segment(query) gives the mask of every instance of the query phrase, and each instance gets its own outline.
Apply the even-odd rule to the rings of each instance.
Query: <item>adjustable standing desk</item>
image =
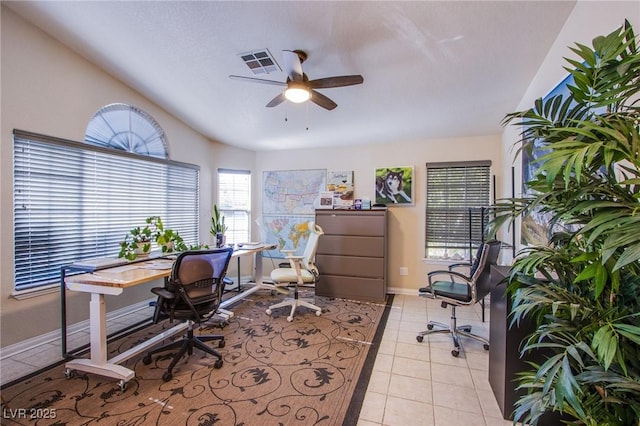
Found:
[[[118,364],[152,347],[165,339],[183,331],[187,328],[187,323],[182,323],[122,353],[111,359],[107,359],[107,344],[105,295],[121,295],[126,288],[170,276],[173,260],[161,257],[144,261],[121,264],[111,267],[92,268],[91,266],[77,264],[64,267],[61,272],[61,287],[63,318],[62,331],[63,357],[70,357],[66,350],[66,302],[65,289],[82,292],[90,293],[90,357],[72,360],[66,363],[66,374],[68,378],[74,369],[117,379],[121,390],[125,389],[127,382],[135,377],[134,371]],[[262,289],[271,289],[272,286],[262,283],[263,268],[262,261],[262,252],[276,247],[267,244],[257,247],[235,250],[232,257],[255,255],[254,286],[221,303],[221,308],[231,305],[246,296]],[[90,271],[76,275],[67,275],[68,272],[88,270]]]

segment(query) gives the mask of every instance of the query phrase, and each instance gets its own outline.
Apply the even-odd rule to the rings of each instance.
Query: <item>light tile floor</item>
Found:
[[[472,425],[493,426],[512,425],[511,421],[503,420],[488,380],[488,353],[479,342],[469,339],[462,339],[463,349],[457,359],[451,355],[452,344],[450,336],[444,333],[426,336],[420,344],[416,339],[417,332],[425,330],[428,321],[433,320],[448,324],[450,320],[450,308],[442,309],[439,301],[416,296],[396,295],[393,304],[357,425],[362,426],[383,425],[387,426],[428,425],[443,426]],[[457,308],[458,322],[472,325],[474,333],[489,338],[489,308],[485,310],[485,322],[481,322],[481,306],[477,305],[470,308]]]
[[[451,356],[452,342],[447,334],[437,334],[425,337],[422,343],[417,342],[416,333],[426,329],[427,320],[434,320],[449,324],[450,308],[442,309],[438,301],[411,295],[396,295],[393,304],[378,353],[357,426],[383,425],[388,426],[451,426],[462,425],[504,426],[513,424],[503,419],[488,380],[488,353],[479,342],[463,338],[463,349],[458,359]],[[62,359],[59,341],[53,341],[10,358],[2,359],[0,366],[0,383],[5,384]],[[458,308],[457,315],[460,321],[471,324],[475,333],[488,337],[488,308],[486,322],[481,322],[480,306],[469,308]],[[146,308],[126,316],[110,321],[109,328],[121,328],[123,324],[129,324],[151,316],[154,308]],[[77,342],[84,343],[89,342],[87,332],[81,332],[69,337],[69,348],[75,347]]]

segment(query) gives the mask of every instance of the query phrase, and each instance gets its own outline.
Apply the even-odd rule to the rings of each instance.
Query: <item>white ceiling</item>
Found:
[[[103,1],[99,2],[55,1],[2,2],[14,11],[132,87],[207,137],[221,142],[255,150],[287,149],[489,135],[501,133],[500,120],[515,108],[573,8],[576,1],[421,1],[417,2],[235,1]],[[266,47],[280,62],[282,50],[302,49],[309,55],[302,67],[310,79],[339,75],[360,74],[365,78],[362,85],[320,90],[339,105],[331,112],[311,103],[297,104],[286,102],[275,108],[264,107],[281,89],[277,86],[248,83],[229,79],[229,74],[253,76],[238,54]],[[284,72],[277,72],[260,78],[286,81]]]

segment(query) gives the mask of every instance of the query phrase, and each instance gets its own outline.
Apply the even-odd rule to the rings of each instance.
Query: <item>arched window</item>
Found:
[[[169,159],[168,145],[164,131],[152,116],[137,107],[122,103],[115,103],[105,106],[97,111],[88,123],[85,135],[85,142],[98,146],[112,148],[129,152],[165,159]]]

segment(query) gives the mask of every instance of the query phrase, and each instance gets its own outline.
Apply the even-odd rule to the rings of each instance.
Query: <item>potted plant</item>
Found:
[[[547,245],[524,248],[518,255],[511,268],[509,291],[513,301],[512,326],[526,317],[536,322],[537,330],[523,342],[521,355],[525,360],[530,350],[543,350],[547,355],[545,361],[538,364],[531,363],[531,370],[520,374],[520,388],[528,392],[516,403],[515,420],[535,425],[544,412],[559,412],[574,418],[580,425],[640,425],[640,108],[637,103],[640,92],[640,58],[633,29],[627,21],[624,26],[608,35],[594,38],[591,47],[578,44],[572,50],[580,60],[568,60],[567,69],[574,78],[567,100],[560,95],[546,100],[538,99],[532,109],[506,115],[505,122],[523,125],[523,147],[530,147],[536,140],[544,150],[535,177],[524,184],[535,191],[531,196],[502,200],[494,206],[496,213],[492,226],[497,228],[538,209],[552,218]]]
[[[226,241],[225,233],[227,229],[227,225],[225,225],[225,217],[220,211],[217,205],[214,203],[211,219],[211,225],[210,232],[214,239],[217,247],[222,247],[225,245]]]
[[[175,251],[179,252],[187,250],[187,247],[182,238],[177,231],[170,229],[164,229],[158,232],[156,236],[156,241],[159,247],[160,246],[163,253],[170,253]]]
[[[162,221],[159,216],[152,216],[146,219],[147,224],[151,224],[154,229],[154,238],[157,244],[161,249],[163,253],[170,253],[176,251],[185,251],[187,247],[179,233],[171,229],[165,229]]]
[[[139,256],[150,254],[152,242],[152,230],[147,224],[143,227],[133,227],[130,231],[120,243],[120,249],[118,257],[124,257],[129,260],[134,260]]]
[[[170,253],[176,251],[185,251],[187,247],[179,233],[171,229],[165,229],[162,220],[160,216],[150,216],[145,219],[145,226],[132,228],[130,231],[120,243],[120,251],[117,257],[124,257],[129,260],[135,260],[138,256],[150,254],[153,241],[160,247],[163,253]]]

